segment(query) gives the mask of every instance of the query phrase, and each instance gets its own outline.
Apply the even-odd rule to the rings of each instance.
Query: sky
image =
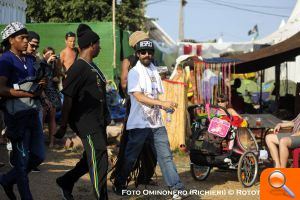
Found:
[[[233,42],[250,41],[253,36],[248,36],[248,31],[254,27],[257,23],[259,34],[258,39],[266,36],[277,30],[283,18],[286,22],[295,5],[297,0],[186,0],[187,4],[184,8],[184,39],[194,39],[198,41],[204,41],[216,39],[222,36],[223,42]],[[147,0],[146,15],[157,20],[157,22],[174,41],[178,41],[178,24],[180,0]],[[266,13],[268,14],[253,13],[258,12]],[[250,13],[248,10],[255,11]]]

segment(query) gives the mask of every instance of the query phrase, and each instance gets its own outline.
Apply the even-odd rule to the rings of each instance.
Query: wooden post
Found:
[[[294,105],[295,110],[294,111],[294,115],[297,116],[300,112],[300,103],[299,105],[300,99],[300,84],[298,81],[296,87],[295,104],[295,107]]]
[[[275,93],[275,97],[276,95],[275,101],[277,106],[276,111],[278,111],[279,107],[280,91],[280,65],[281,64],[275,66],[275,89],[274,87]]]
[[[180,4],[179,19],[179,39],[178,37],[179,42],[183,40],[184,38],[184,6],[186,5],[187,1],[185,0],[180,0]]]
[[[116,28],[115,30],[116,26],[115,13],[115,8],[116,0],[112,0],[112,18],[113,34],[113,67],[115,70],[116,66]]]

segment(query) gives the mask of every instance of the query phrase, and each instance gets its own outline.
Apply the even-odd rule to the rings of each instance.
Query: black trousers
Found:
[[[82,176],[89,172],[91,181],[93,185],[94,192],[97,200],[108,200],[107,189],[107,180],[108,160],[108,156],[107,152],[106,147],[100,146],[98,145],[97,140],[101,139],[97,135],[99,134],[92,134],[82,138],[81,137],[84,147],[85,151],[83,153],[82,157],[73,169],[69,171],[61,177],[63,182],[64,187],[72,192],[74,185],[79,179]]]

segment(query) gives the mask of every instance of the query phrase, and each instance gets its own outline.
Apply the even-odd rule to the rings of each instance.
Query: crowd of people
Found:
[[[49,148],[53,147],[56,138],[60,139],[64,137],[68,126],[80,137],[84,147],[84,151],[82,157],[73,169],[55,180],[62,192],[63,198],[68,200],[73,199],[72,191],[75,184],[80,177],[89,172],[96,199],[108,199],[107,188],[107,172],[108,164],[106,127],[110,122],[110,115],[107,107],[106,96],[106,79],[100,68],[92,61],[100,52],[101,48],[99,35],[86,24],[79,24],[76,34],[69,31],[66,35],[66,48],[57,56],[53,47],[46,47],[40,56],[38,52],[40,37],[36,32],[28,31],[24,25],[18,22],[13,22],[5,27],[1,33],[3,50],[0,60],[0,92],[2,109],[6,128],[6,136],[12,144],[11,160],[13,167],[10,171],[0,175],[0,183],[9,199],[17,199],[14,190],[14,185],[18,185],[18,191],[21,199],[28,200],[33,199],[29,185],[28,173],[37,168],[45,159],[45,148],[43,128],[46,116],[48,118],[49,138]],[[116,194],[123,195],[121,190],[126,188],[128,176],[133,169],[135,162],[146,143],[151,151],[156,164],[156,158],[161,168],[166,184],[175,191],[184,189],[173,161],[167,134],[160,113],[160,109],[176,109],[177,103],[170,101],[160,101],[157,96],[163,92],[161,79],[153,63],[154,43],[147,37],[136,39],[133,35],[135,52],[135,63],[131,64],[132,70],[127,69],[128,75],[126,87],[128,86],[128,96],[132,102],[128,117],[126,146],[124,146],[124,159],[125,165],[120,166],[119,170],[115,173],[114,190]],[[56,127],[55,116],[57,110],[61,110],[61,126]],[[59,90],[63,95],[63,103],[61,103]],[[77,39],[79,48],[74,47]]]
[[[68,126],[81,139],[84,149],[82,156],[74,168],[55,180],[62,193],[63,199],[70,200],[74,199],[72,192],[76,182],[88,172],[96,199],[108,199],[107,184],[108,163],[106,127],[110,124],[110,116],[106,100],[106,78],[94,61],[101,51],[100,36],[86,24],[79,24],[76,33],[68,32],[65,37],[66,46],[58,56],[54,48],[50,46],[44,48],[41,55],[37,52],[41,38],[36,32],[28,31],[24,25],[18,22],[13,22],[5,27],[1,34],[2,38],[0,64],[0,86],[1,108],[6,128],[5,136],[10,140],[12,147],[11,162],[13,166],[10,171],[0,174],[0,184],[9,199],[15,200],[14,185],[17,185],[19,194],[22,200],[30,200],[34,199],[30,190],[28,173],[34,170],[38,171],[38,167],[45,159],[45,143],[43,129],[44,123],[48,117],[49,141],[49,149],[55,145],[55,138],[61,139],[65,136]],[[129,44],[135,50],[135,54],[123,60],[121,78],[121,87],[127,102],[127,111],[117,164],[111,176],[113,183],[113,191],[118,195],[124,195],[123,191],[127,189],[132,171],[139,167],[138,184],[157,184],[152,179],[157,162],[161,170],[165,183],[174,194],[173,199],[180,199],[179,191],[184,190],[184,185],[180,178],[173,160],[166,128],[162,119],[161,110],[175,111],[178,105],[172,101],[161,101],[158,96],[164,92],[162,81],[155,65],[154,54],[155,50],[154,44],[144,31],[136,31],[129,37]],[[300,145],[300,114],[294,121],[278,124],[274,130],[274,134],[267,135],[266,140],[276,167],[286,167],[288,155],[288,148],[294,148]],[[232,116],[241,117],[238,113],[240,109],[229,107],[228,97],[220,95],[217,100],[218,105],[226,108]],[[280,128],[289,126],[294,127],[292,134],[277,134]],[[56,123],[56,111],[61,111],[61,123],[58,129]]]

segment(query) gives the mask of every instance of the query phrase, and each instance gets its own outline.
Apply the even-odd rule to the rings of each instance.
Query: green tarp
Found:
[[[114,74],[119,72],[121,55],[120,52],[121,50],[120,33],[119,29],[117,27],[116,32],[117,50],[116,69],[114,69],[113,64],[113,41],[112,22],[89,22],[88,25],[96,32],[100,35],[100,41],[101,49],[100,54],[95,60],[96,63],[104,73],[108,79],[114,79]],[[39,23],[37,24],[33,23],[31,24],[26,24],[27,29],[39,33],[41,38],[40,47],[38,51],[41,53],[45,47],[50,46],[54,48],[57,55],[65,46],[65,34],[70,31],[75,33],[79,23]],[[0,25],[1,32],[6,25]],[[125,41],[122,45],[126,45]],[[127,44],[128,47],[128,41]]]
[[[101,49],[100,54],[95,60],[96,64],[98,65],[105,75],[107,79],[113,80],[120,75],[121,63],[122,59],[134,53],[133,49],[128,45],[128,39],[130,34],[126,31],[122,31],[116,26],[116,45],[117,49],[116,56],[116,68],[114,68],[113,63],[113,56],[114,52],[113,45],[113,29],[112,22],[86,22],[94,31],[100,35],[100,41]],[[27,30],[38,32],[41,38],[40,47],[38,50],[41,53],[45,47],[50,46],[54,48],[57,55],[65,46],[65,34],[70,31],[75,33],[79,23],[32,23],[26,24]],[[162,58],[163,53],[156,48],[155,55],[155,60],[161,65],[163,65]],[[0,32],[4,29],[5,25],[0,25]]]

